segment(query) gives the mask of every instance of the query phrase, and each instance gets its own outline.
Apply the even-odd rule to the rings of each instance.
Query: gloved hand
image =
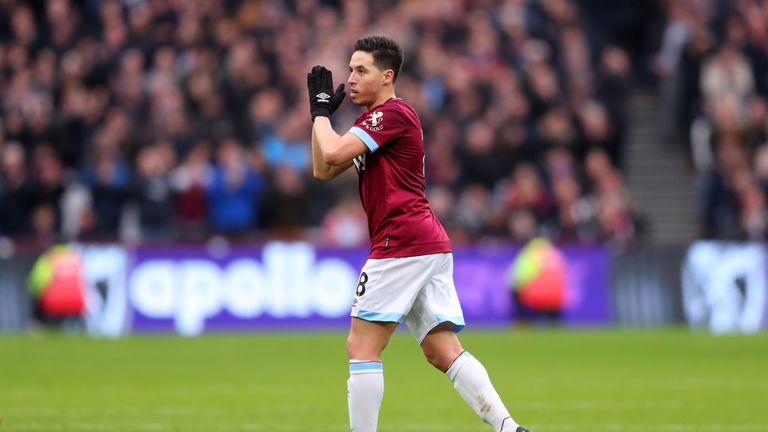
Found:
[[[346,95],[344,88],[344,84],[340,84],[333,93],[333,81],[331,71],[320,65],[316,65],[307,76],[307,83],[310,102],[310,111],[313,122],[316,116],[330,117],[340,105]]]

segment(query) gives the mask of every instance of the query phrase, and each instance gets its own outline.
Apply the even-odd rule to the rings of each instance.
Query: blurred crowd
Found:
[[[632,86],[634,65],[643,56],[640,2],[618,0],[608,5],[588,0],[365,1],[359,0],[50,0],[35,2],[0,0],[0,236],[43,243],[57,239],[151,241],[198,241],[218,234],[238,239],[305,238],[332,245],[365,245],[368,241],[366,221],[358,200],[354,170],[331,183],[311,179],[306,73],[315,63],[328,66],[337,82],[346,81],[348,60],[355,39],[370,34],[390,35],[404,45],[406,60],[396,91],[419,112],[425,132],[427,191],[436,212],[455,242],[492,240],[520,242],[541,234],[559,241],[631,243],[639,234],[627,194],[621,165],[627,125],[626,101]],[[725,29],[728,43],[717,44],[687,9],[681,12],[689,36],[684,54],[707,42],[707,60],[751,65],[749,86],[733,86],[730,82],[703,86],[702,98],[720,101],[724,112],[733,98],[750,99],[750,114],[765,108],[765,87],[752,73],[765,66],[749,60],[749,49],[765,49],[765,20],[749,19],[757,1],[740,1]],[[728,158],[725,141],[764,143],[764,136],[726,133],[714,122],[717,160]],[[347,101],[332,119],[338,130],[346,130],[361,110]],[[755,200],[765,200],[757,172],[749,178]],[[768,167],[763,149],[762,176]]]
[[[682,132],[691,153],[691,159],[701,181],[700,200],[706,237],[761,240],[768,236],[768,207],[765,202],[768,191],[768,2],[759,0],[670,0],[665,3],[667,20],[662,43],[655,64],[658,73],[672,84],[667,87],[666,98],[675,108],[676,130]]]

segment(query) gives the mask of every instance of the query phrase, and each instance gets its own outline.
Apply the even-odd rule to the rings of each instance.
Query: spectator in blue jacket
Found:
[[[258,223],[259,209],[257,204],[263,189],[263,179],[261,173],[256,171],[250,163],[245,150],[235,138],[226,138],[221,141],[217,150],[217,160],[212,179],[207,191],[209,218],[210,224],[214,231],[221,233],[231,233],[242,232],[253,228]]]

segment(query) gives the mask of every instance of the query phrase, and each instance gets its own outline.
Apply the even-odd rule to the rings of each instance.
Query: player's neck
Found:
[[[371,110],[375,107],[380,105],[395,97],[394,88],[390,91],[382,91],[373,103],[366,107],[367,110]]]

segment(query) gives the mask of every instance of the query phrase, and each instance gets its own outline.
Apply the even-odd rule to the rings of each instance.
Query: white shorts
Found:
[[[444,322],[451,322],[458,333],[465,325],[463,315],[453,280],[453,256],[450,252],[411,257],[379,259],[368,259],[361,272],[350,316],[370,321],[401,322],[405,321],[413,335],[420,343],[431,329]]]

